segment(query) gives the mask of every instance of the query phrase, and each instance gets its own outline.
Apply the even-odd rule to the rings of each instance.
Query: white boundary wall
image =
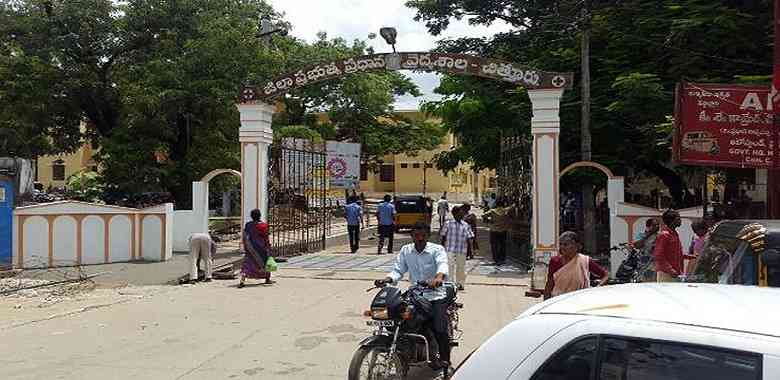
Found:
[[[173,249],[173,204],[165,204],[145,209],[136,209],[72,201],[63,201],[18,208],[14,210],[13,250],[13,264],[15,268],[40,268],[123,262],[138,260],[153,261],[165,261],[171,258]]]
[[[638,233],[643,232],[646,221],[651,218],[655,218],[663,225],[660,219],[664,211],[657,209],[647,207],[623,202],[617,202],[616,208],[611,209],[610,221],[611,219],[611,245],[615,246],[623,243],[632,242]],[[691,225],[695,220],[703,217],[703,206],[677,210],[680,214],[682,220],[682,224],[677,230],[684,250],[687,250],[693,236]],[[624,258],[621,252],[612,252],[610,259],[610,271],[613,276]]]
[[[180,252],[189,252],[189,237],[194,233],[208,233],[208,204],[207,200],[208,194],[208,182],[192,182],[192,210],[174,210],[173,217],[174,224],[173,229],[173,251]]]

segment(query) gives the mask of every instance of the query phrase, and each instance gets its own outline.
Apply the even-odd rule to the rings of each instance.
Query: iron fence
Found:
[[[330,233],[335,203],[326,197],[328,177],[326,171],[326,154],[323,149],[311,145],[290,147],[284,144],[275,144],[269,151],[269,214],[268,218],[272,248],[277,256],[286,257],[324,250],[327,237]]]

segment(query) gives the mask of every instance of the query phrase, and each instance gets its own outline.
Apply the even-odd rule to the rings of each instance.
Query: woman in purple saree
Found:
[[[251,211],[250,215],[252,220],[246,224],[244,228],[243,241],[245,252],[238,288],[243,288],[245,283],[245,278],[258,279],[265,279],[265,284],[272,284],[270,272],[266,271],[266,262],[270,254],[270,248],[268,236],[268,225],[260,220],[261,216],[260,210],[256,209]]]

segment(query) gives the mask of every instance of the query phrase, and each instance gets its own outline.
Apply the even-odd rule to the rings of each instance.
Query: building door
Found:
[[[12,182],[7,180],[0,180],[0,268],[6,269],[11,267],[12,257],[12,223],[13,209],[14,187]]]

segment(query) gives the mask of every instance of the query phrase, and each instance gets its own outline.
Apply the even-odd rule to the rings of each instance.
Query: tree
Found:
[[[395,96],[406,95],[421,96],[420,92],[409,78],[397,72],[382,72],[353,74],[340,79],[306,87],[284,99],[285,111],[275,118],[276,125],[293,125],[302,124],[321,133],[322,138],[361,143],[363,157],[369,165],[376,165],[385,155],[403,153],[414,155],[421,150],[432,150],[440,144],[446,132],[438,123],[404,117],[395,113],[393,107]],[[304,46],[302,53],[291,55],[297,58],[312,57],[302,61],[292,61],[290,71],[316,62],[324,62],[353,56],[373,53],[363,41],[354,41],[351,45],[341,38],[329,39],[326,34],[321,33],[317,41],[309,46]],[[327,119],[319,119],[315,115],[326,109]]]
[[[129,199],[133,193],[171,192],[179,208],[190,206],[191,183],[215,168],[240,168],[238,135],[239,119],[235,105],[239,90],[246,82],[263,83],[284,71],[327,60],[369,53],[365,42],[348,43],[342,39],[328,39],[324,34],[313,45],[288,36],[275,35],[269,44],[258,36],[261,18],[268,18],[284,27],[290,27],[264,0],[132,0],[121,2],[109,0],[17,0],[0,4],[0,80],[5,84],[0,91],[0,149],[28,157],[76,150],[82,143],[91,142],[96,149],[101,181],[109,199]],[[443,132],[433,124],[401,119],[392,113],[393,95],[420,93],[409,79],[397,73],[372,73],[351,76],[313,86],[285,98],[288,114],[278,117],[274,127],[285,125],[306,125],[322,137],[361,142],[372,159],[388,153],[409,152],[430,147]],[[318,121],[315,111],[330,110],[330,122]]]
[[[679,169],[671,165],[668,146],[656,144],[669,136],[659,136],[656,126],[664,123],[673,112],[673,93],[676,83],[682,80],[710,82],[735,82],[739,76],[767,74],[771,71],[771,13],[769,0],[740,2],[731,0],[711,1],[704,0],[676,1],[631,0],[627,1],[593,1],[591,49],[592,65],[592,121],[593,160],[610,166],[619,174],[650,174],[658,177],[669,189],[677,206],[684,206],[687,191]],[[408,0],[407,5],[417,10],[417,18],[426,22],[431,33],[438,34],[447,26],[451,17],[471,17],[471,23],[486,24],[502,19],[516,29],[484,40],[468,38],[442,41],[438,50],[487,55],[550,71],[573,71],[579,78],[578,2],[565,0],[540,2],[532,1],[489,0],[477,2],[466,0]],[[561,113],[561,165],[578,160],[580,90],[576,88],[564,95]],[[469,94],[471,86],[461,85],[440,90],[452,99]],[[495,94],[508,102],[516,95],[513,88]],[[502,120],[501,128],[514,128],[511,118]],[[445,117],[444,122],[451,129],[456,120]],[[474,160],[476,156],[465,154],[461,159]],[[466,139],[464,145],[480,142]]]

